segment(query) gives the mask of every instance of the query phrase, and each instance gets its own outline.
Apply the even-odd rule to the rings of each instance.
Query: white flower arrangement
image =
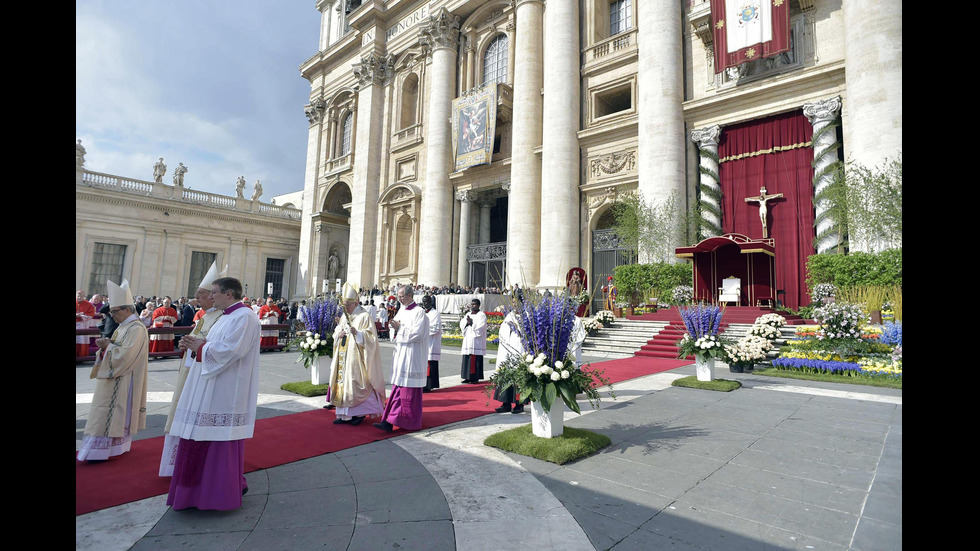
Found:
[[[772,341],[763,337],[755,335],[749,335],[744,337],[734,344],[726,347],[726,351],[728,356],[728,363],[733,364],[752,364],[766,359],[769,351],[771,351],[773,347]]]
[[[770,340],[770,341],[779,338],[780,332],[777,328],[770,325],[760,324],[757,323],[750,328],[749,335],[761,337]]]
[[[594,319],[600,323],[605,324],[611,323],[615,320],[615,316],[613,312],[608,310],[603,310],[596,313]]]
[[[587,331],[596,331],[600,330],[604,328],[604,324],[595,318],[583,318],[582,322],[583,328]]]
[[[836,295],[837,287],[830,283],[819,283],[813,289],[811,295],[812,302],[817,303],[823,303],[825,298],[831,298]]]
[[[693,289],[691,286],[683,285],[678,285],[672,291],[672,299],[675,304],[685,304],[690,303],[693,298]]]
[[[786,319],[781,315],[773,313],[769,313],[759,317],[755,321],[755,325],[767,325],[778,329],[786,325]]]

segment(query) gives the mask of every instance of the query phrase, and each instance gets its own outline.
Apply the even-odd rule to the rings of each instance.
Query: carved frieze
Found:
[[[605,155],[591,159],[589,163],[591,179],[597,179],[622,172],[633,172],[636,168],[636,151],[626,151]]]

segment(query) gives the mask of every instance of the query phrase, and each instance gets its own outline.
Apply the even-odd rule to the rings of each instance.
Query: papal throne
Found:
[[[723,286],[719,288],[719,295],[718,300],[719,304],[729,302],[734,302],[736,306],[740,306],[741,280],[736,277],[732,276],[721,281]]]

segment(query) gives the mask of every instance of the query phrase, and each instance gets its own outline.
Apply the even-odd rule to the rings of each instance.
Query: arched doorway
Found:
[[[600,216],[592,233],[591,240],[592,252],[591,256],[592,262],[591,268],[592,280],[591,285],[594,296],[591,307],[591,313],[593,314],[602,309],[603,303],[601,289],[607,283],[608,277],[613,276],[616,266],[636,263],[637,257],[635,248],[629,246],[618,237],[613,228],[615,221],[614,209],[610,206]]]

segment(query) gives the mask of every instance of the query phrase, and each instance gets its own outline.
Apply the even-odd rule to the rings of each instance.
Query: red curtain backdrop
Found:
[[[806,258],[814,253],[813,156],[811,141],[812,126],[800,110],[723,128],[719,148],[719,174],[722,190],[723,232],[738,233],[753,238],[763,238],[758,202],[746,203],[745,198],[759,196],[761,187],[765,187],[767,195],[782,193],[784,197],[767,202],[769,237],[774,238],[776,254],[776,288],[786,291],[781,298],[786,306],[793,308],[809,304],[805,281]]]

